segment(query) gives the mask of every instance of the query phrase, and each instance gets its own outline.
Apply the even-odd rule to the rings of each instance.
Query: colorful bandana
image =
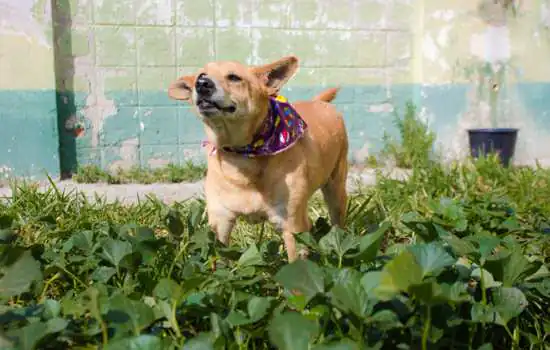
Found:
[[[223,150],[227,152],[235,153],[250,157],[273,155],[280,153],[290,148],[302,137],[308,125],[305,122],[283,96],[278,96],[275,98],[270,98],[270,111],[260,131],[249,145],[242,147],[224,147]],[[216,152],[215,148],[213,148],[211,154]]]

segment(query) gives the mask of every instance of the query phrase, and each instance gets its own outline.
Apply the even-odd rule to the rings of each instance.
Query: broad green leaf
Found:
[[[34,350],[39,341],[47,335],[48,335],[48,324],[40,322],[34,322],[36,323],[31,323],[24,327],[16,330],[11,330],[7,332],[7,335],[11,337],[16,339],[17,349],[22,350]]]
[[[493,350],[493,347],[491,343],[487,343],[485,344],[484,344],[477,349],[479,350]]]
[[[447,300],[456,303],[464,301],[468,301],[470,297],[467,291],[467,288],[465,284],[459,281],[452,284],[444,283],[439,284],[441,291],[441,296]]]
[[[300,259],[290,264],[283,266],[274,277],[275,280],[286,288],[292,290],[298,290],[304,294],[308,301],[316,295],[316,294],[325,292],[324,277],[322,269],[313,262],[308,260],[304,260]]]
[[[474,255],[477,251],[476,247],[470,242],[466,240],[457,237],[453,235],[449,235],[441,238],[446,241],[450,246],[456,256],[467,256],[469,257]]]
[[[368,262],[373,261],[376,257],[380,248],[382,242],[386,233],[391,226],[390,222],[384,222],[375,232],[367,234],[361,238],[359,248],[359,253],[354,257],[361,261]]]
[[[167,278],[165,278],[160,280],[156,286],[153,291],[153,296],[160,299],[165,300],[179,301],[183,296],[183,291],[180,285],[172,280]]]
[[[351,340],[342,340],[338,342],[334,342],[327,344],[321,344],[314,346],[312,350],[358,350],[363,348],[361,347],[360,347],[358,343],[356,343]]]
[[[375,289],[380,283],[381,277],[382,279],[383,273],[380,271],[373,271],[366,273],[361,279],[361,283],[366,293],[369,297],[373,296],[373,293]]]
[[[185,342],[181,350],[214,350],[214,340],[212,334],[208,333],[202,333],[197,336]]]
[[[385,265],[382,271],[382,275],[380,279],[380,285],[375,289],[375,293],[380,299],[384,300],[391,299],[396,294],[400,292],[406,292],[411,285],[422,283],[422,269],[411,252],[405,251]]]
[[[340,259],[350,250],[355,248],[358,244],[356,237],[352,235],[337,227],[333,227],[328,234],[323,237],[319,240],[319,247],[322,253],[328,255],[334,252]]]
[[[470,315],[473,322],[482,323],[497,323],[498,316],[493,306],[491,305],[485,305],[481,303],[476,303],[471,306]]]
[[[61,305],[58,301],[50,299],[46,299],[43,304],[44,308],[44,317],[47,319],[51,319],[55,318],[59,316],[61,312]]]
[[[6,244],[11,243],[16,236],[12,229],[8,228],[4,229],[0,229],[0,244]]]
[[[249,301],[247,307],[247,311],[250,318],[252,322],[256,322],[263,318],[267,313],[271,304],[271,298],[265,297],[259,297],[253,296]]]
[[[253,323],[242,311],[238,310],[232,310],[228,315],[225,320],[231,327],[236,327]]]
[[[443,249],[438,243],[433,242],[426,244],[417,244],[410,247],[410,250],[415,257],[417,262],[422,269],[422,274],[423,278],[430,276],[438,276],[445,268],[454,264],[457,261]]]
[[[307,319],[299,313],[291,312],[287,312],[278,315],[273,318],[268,328],[268,332],[271,343],[281,350],[305,350],[309,349],[311,340],[318,334],[319,328],[317,323]]]
[[[17,350],[17,349],[12,341],[7,339],[7,338],[2,335],[0,335],[0,349],[11,350]]]
[[[76,233],[71,239],[74,246],[81,250],[88,255],[92,253],[94,249],[94,233],[91,231],[83,231]]]
[[[125,338],[110,342],[103,348],[106,350],[159,350],[164,348],[162,339],[151,335],[140,335],[135,337]]]
[[[478,251],[482,258],[484,259],[491,255],[494,250],[501,242],[499,238],[485,234],[478,234],[480,235],[470,236],[464,239],[471,242],[472,242],[478,245]]]
[[[29,251],[25,251],[19,258],[17,261],[3,270],[3,274],[4,274],[0,280],[0,297],[9,298],[20,294],[26,292],[34,281],[38,281],[42,279],[42,273],[40,267],[40,263],[34,259]]]
[[[154,313],[152,308],[140,301],[132,300],[122,294],[118,294],[109,300],[109,310],[123,312],[128,315],[131,327],[130,329],[139,332],[150,325],[154,320]]]
[[[37,322],[31,323],[22,328],[8,331],[7,334],[11,337],[15,338],[18,345],[17,349],[24,350],[31,350],[35,349],[37,344],[47,335],[59,332],[65,329],[69,322],[60,318],[53,318],[45,323],[41,322]]]
[[[409,292],[424,303],[428,305],[433,305],[438,304],[445,303],[449,301],[446,296],[440,285],[435,282],[431,281],[427,281],[422,283],[413,285],[409,287]]]
[[[106,266],[100,266],[93,272],[91,276],[92,280],[97,281],[103,283],[107,283],[112,276],[116,273],[116,269],[112,267]]]
[[[66,320],[62,318],[57,317],[51,319],[46,322],[47,330],[49,334],[54,333],[60,332],[66,328],[68,326],[69,322]]]
[[[263,258],[260,252],[255,244],[252,244],[241,256],[238,261],[237,264],[242,267],[251,266],[260,266],[264,264]]]
[[[319,249],[318,243],[310,232],[303,232],[296,235],[295,236],[297,242],[302,244],[311,249],[318,251]]]
[[[509,288],[504,287],[493,290],[492,296],[494,308],[498,315],[497,323],[503,326],[507,324],[511,320],[519,316],[525,309],[528,305],[528,302],[523,292],[517,288]]]
[[[182,220],[181,217],[180,213],[174,210],[170,210],[166,218],[166,223],[171,234],[177,237],[181,236],[183,233],[185,228]]]
[[[522,253],[518,250],[514,250],[507,261],[505,261],[503,274],[502,278],[503,286],[506,287],[511,287],[517,283],[523,282],[526,278],[534,274],[539,270],[543,263],[537,261],[535,262],[529,262]]]
[[[366,323],[373,326],[377,329],[384,332],[392,329],[404,327],[402,323],[401,323],[397,314],[390,310],[381,310],[373,315],[367,319]]]
[[[107,239],[103,244],[103,251],[102,256],[105,260],[109,262],[114,266],[118,268],[121,260],[126,256],[132,253],[132,247],[130,243],[125,241],[115,240],[111,239]]]
[[[483,282],[483,288],[487,289],[490,288],[496,287],[500,287],[503,283],[496,281],[490,272],[484,269],[477,268],[472,271],[471,277],[475,279],[481,283],[482,280]],[[482,277],[482,270],[483,272],[483,280]]]
[[[361,282],[361,276],[358,271],[351,269],[342,269],[334,282],[334,285],[330,292],[332,303],[346,313],[352,313],[361,318],[368,316],[372,311],[372,306],[364,289]]]

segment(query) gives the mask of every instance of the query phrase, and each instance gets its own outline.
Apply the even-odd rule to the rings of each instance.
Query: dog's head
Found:
[[[168,93],[172,99],[187,101],[193,105],[198,113],[204,121],[213,121],[217,119],[227,119],[247,121],[257,116],[267,105],[267,97],[276,95],[285,83],[296,73],[298,66],[298,59],[294,56],[289,56],[263,66],[248,67],[236,62],[225,61],[208,63],[205,67],[195,74],[181,77],[169,86]]]

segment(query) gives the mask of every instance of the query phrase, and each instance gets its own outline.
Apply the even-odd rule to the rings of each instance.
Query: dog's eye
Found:
[[[226,78],[230,81],[233,82],[238,82],[242,81],[242,78],[235,74],[228,74]]]

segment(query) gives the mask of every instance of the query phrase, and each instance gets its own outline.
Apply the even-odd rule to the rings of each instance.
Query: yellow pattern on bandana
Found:
[[[288,101],[284,96],[280,95],[278,95],[275,99],[280,102],[282,102],[287,103]]]

